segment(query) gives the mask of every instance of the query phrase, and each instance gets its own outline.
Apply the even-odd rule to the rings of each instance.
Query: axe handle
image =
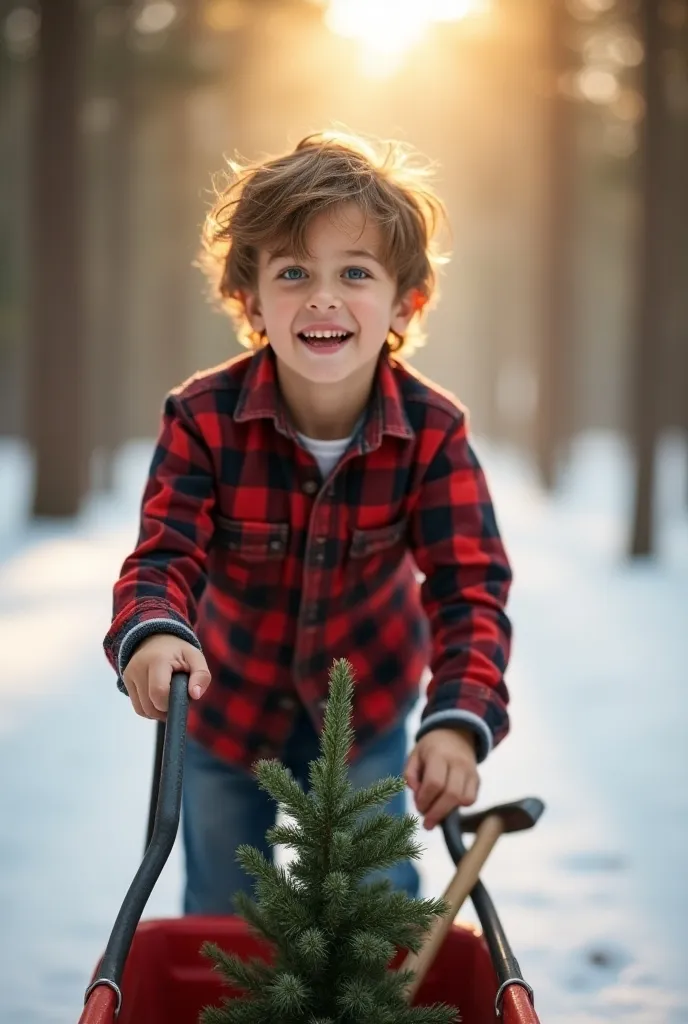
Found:
[[[421,949],[416,953],[409,953],[403,963],[401,970],[413,970],[415,973],[406,990],[409,1003],[414,997],[454,921],[457,913],[479,879],[480,872],[487,858],[503,831],[504,823],[500,816],[494,815],[486,818],[478,828],[474,842],[458,864],[455,873],[444,894],[443,898],[448,906],[446,913],[435,918],[431,928],[425,937]]]

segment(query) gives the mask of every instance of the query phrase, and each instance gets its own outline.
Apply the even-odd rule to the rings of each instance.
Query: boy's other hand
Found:
[[[469,729],[453,728],[437,728],[427,733],[417,742],[408,759],[405,776],[408,785],[413,792],[418,813],[424,818],[423,825],[426,830],[432,829],[457,807],[472,805],[476,800],[480,783],[478,772],[474,734]]]
[[[165,721],[172,675],[180,671],[189,673],[189,694],[192,699],[199,699],[207,689],[211,679],[206,661],[202,653],[191,644],[173,635],[160,633],[149,636],[137,647],[128,664],[123,675],[123,680],[135,711],[139,715],[146,718]]]

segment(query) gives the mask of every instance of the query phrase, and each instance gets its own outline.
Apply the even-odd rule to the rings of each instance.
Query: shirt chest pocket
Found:
[[[355,559],[366,559],[398,547],[405,538],[407,526],[407,518],[403,517],[393,523],[378,527],[366,529],[354,529],[350,549],[350,558]]]
[[[250,589],[279,583],[284,570],[285,559],[288,551],[289,527],[288,523],[274,523],[255,521],[237,520],[217,515],[214,542],[220,570],[218,584],[222,587],[223,583],[236,587],[247,588],[242,594],[250,604]]]

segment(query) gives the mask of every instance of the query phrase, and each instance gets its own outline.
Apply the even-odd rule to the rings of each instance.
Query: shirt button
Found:
[[[314,565],[324,565],[326,557],[325,546],[327,542],[327,537],[321,536],[314,539],[314,548],[311,560]]]
[[[281,552],[284,546],[283,541],[276,539],[269,542],[269,550],[275,552]]]
[[[311,479],[306,481],[302,484],[302,488],[303,492],[309,495],[315,494],[318,490],[318,485],[317,481]]]
[[[316,625],[318,620],[318,614],[317,605],[313,604],[306,607],[306,618],[307,624],[312,625]]]
[[[278,706],[280,710],[291,711],[296,707],[296,700],[292,696],[285,694],[280,697],[278,701]]]

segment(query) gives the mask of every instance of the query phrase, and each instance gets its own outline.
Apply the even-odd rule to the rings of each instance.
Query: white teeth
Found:
[[[305,338],[322,339],[332,339],[330,338],[340,339],[346,337],[347,332],[342,332],[327,330],[325,331],[318,331],[302,332]]]

